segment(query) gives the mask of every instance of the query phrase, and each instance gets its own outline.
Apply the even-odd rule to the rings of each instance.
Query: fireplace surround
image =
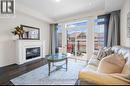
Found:
[[[44,41],[36,40],[17,40],[16,43],[16,62],[18,65],[31,61],[42,58],[46,57],[45,56],[45,50],[44,52],[45,46],[45,42]]]

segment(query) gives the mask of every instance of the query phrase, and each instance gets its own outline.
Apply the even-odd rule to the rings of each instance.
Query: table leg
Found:
[[[54,66],[54,62],[53,61],[52,66]]]
[[[66,59],[66,71],[67,71],[68,59]]]
[[[50,70],[51,62],[48,62],[48,69],[49,71],[48,76],[50,76]]]

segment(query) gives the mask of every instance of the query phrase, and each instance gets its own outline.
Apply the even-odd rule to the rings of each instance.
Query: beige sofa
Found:
[[[115,46],[110,49],[115,53],[120,54],[122,54],[124,58],[126,61],[126,63],[124,67],[125,69],[125,71],[120,72],[122,73],[108,74],[97,72],[97,71],[99,64],[100,61],[95,57],[97,56],[93,56],[88,63],[87,67],[80,71],[79,76],[79,84],[82,85],[92,84],[97,85],[114,85],[112,84],[117,85],[129,85],[130,83],[130,48],[123,47],[119,46]],[[127,76],[127,78],[125,77],[123,76]]]

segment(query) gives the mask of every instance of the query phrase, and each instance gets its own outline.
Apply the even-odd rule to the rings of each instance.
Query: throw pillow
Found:
[[[110,55],[106,57],[105,57],[100,61],[99,66],[97,71],[99,72],[111,74],[112,73],[121,73],[123,68],[125,64],[125,60],[123,56],[121,55],[114,54]]]
[[[97,59],[100,60],[105,57],[114,53],[113,52],[111,49],[111,47],[103,47],[105,48],[101,48],[98,53],[97,55]]]
[[[105,52],[107,56],[113,54],[114,53],[111,49],[111,47],[107,47],[106,49],[105,47]]]

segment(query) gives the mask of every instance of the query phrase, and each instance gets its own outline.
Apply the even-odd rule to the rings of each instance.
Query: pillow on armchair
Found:
[[[100,61],[99,66],[97,71],[103,73],[111,74],[112,73],[121,73],[126,62],[123,56],[121,55],[116,54],[112,54],[110,55],[106,57],[105,57]]]

